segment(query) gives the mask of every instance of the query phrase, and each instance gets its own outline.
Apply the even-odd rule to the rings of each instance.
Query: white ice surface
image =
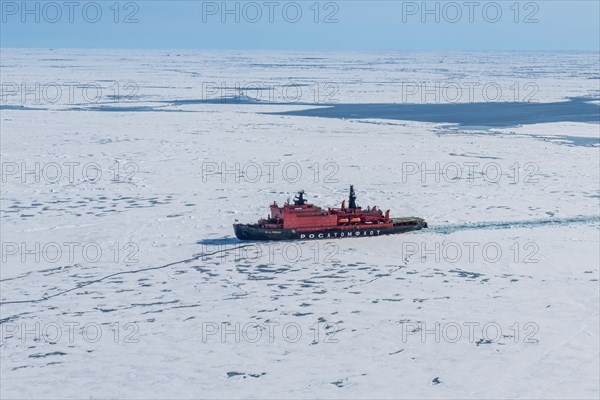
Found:
[[[10,256],[1,264],[1,303],[39,299],[110,274],[164,265],[216,250],[230,251],[158,269],[112,277],[43,301],[1,305],[1,398],[342,398],[599,398],[599,149],[543,140],[538,135],[593,136],[599,125],[568,123],[528,126],[467,134],[436,124],[403,121],[343,120],[263,114],[267,112],[306,108],[300,105],[190,104],[165,108],[190,112],[115,112],[65,111],[80,104],[26,105],[50,110],[1,110],[1,162],[44,166],[54,162],[98,163],[104,173],[97,183],[83,181],[80,167],[75,168],[76,182],[21,181],[20,176],[3,176],[1,199],[2,242],[44,246],[50,243],[99,243],[104,255],[96,264],[80,256],[55,262]],[[597,93],[598,80],[588,76],[598,58],[584,53],[539,54],[327,53],[146,52],[2,50],[3,81],[28,82],[134,81],[139,87],[139,101],[115,103],[106,98],[106,106],[155,106],[155,100],[201,99],[202,83],[270,82],[278,85],[337,82],[340,102],[401,102],[400,82],[464,80],[538,83],[540,102]],[[275,255],[239,255],[233,235],[233,221],[252,222],[267,214],[270,202],[282,202],[302,188],[313,202],[323,206],[339,205],[351,183],[356,186],[359,204],[391,208],[392,215],[425,217],[431,229],[406,235],[300,243],[301,257],[283,257],[281,244],[270,247]],[[203,177],[203,162],[243,166],[251,162],[299,163],[303,175],[297,183],[283,178],[281,169],[255,183],[229,175]],[[302,335],[294,344],[277,329],[271,341],[266,330],[257,342],[231,335],[203,337],[203,327],[274,323],[301,327]],[[463,324],[478,323],[473,342],[464,330],[460,341],[401,334],[408,324]],[[407,255],[407,246],[446,247],[450,242],[467,252],[467,243],[478,243],[474,257]],[[453,173],[420,176],[420,169],[476,162],[474,178],[450,179]],[[71,341],[64,324],[100,324],[103,336],[95,343],[77,330]],[[116,161],[139,167],[132,180],[112,181]],[[122,250],[115,263],[109,246],[133,243],[139,248],[132,262]],[[480,326],[497,323],[505,336],[484,343]],[[61,339],[35,338],[36,322],[50,335],[53,324],[63,327]],[[482,256],[481,247],[492,243],[503,251],[497,262]],[[584,223],[530,224],[526,221],[559,221],[580,216]],[[480,172],[492,163],[503,171],[498,179]],[[507,221],[524,221],[514,229],[492,229]],[[403,176],[403,164],[419,167],[417,175]],[[532,340],[525,340],[527,322],[538,328]],[[460,229],[460,225],[482,223],[477,229]],[[511,337],[514,324],[519,323],[519,338]]]

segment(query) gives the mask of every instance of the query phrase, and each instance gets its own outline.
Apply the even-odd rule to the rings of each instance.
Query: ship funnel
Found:
[[[349,209],[355,209],[357,208],[355,200],[356,200],[356,196],[355,194],[353,185],[350,185],[349,202]]]

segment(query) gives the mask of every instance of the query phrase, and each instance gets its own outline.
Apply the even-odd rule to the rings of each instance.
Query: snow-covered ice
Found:
[[[599,398],[600,155],[598,125],[575,118],[517,126],[463,127],[450,123],[375,118],[330,118],[280,114],[336,104],[448,103],[448,97],[421,96],[422,84],[473,83],[498,85],[504,94],[498,101],[511,102],[532,94],[538,103],[555,103],[577,98],[599,99],[596,53],[348,53],[24,50],[2,49],[1,154],[2,158],[0,308],[2,398],[342,398]],[[253,244],[246,247],[233,236],[233,221],[252,222],[266,215],[273,200],[281,203],[304,188],[311,203],[335,207],[347,196],[348,184],[355,184],[359,206],[377,205],[397,216],[423,216],[431,228],[405,235],[312,242]],[[485,104],[494,112],[494,103],[479,90],[457,102]],[[52,82],[62,87],[62,96],[51,103]],[[21,83],[42,91],[22,98]],[[103,90],[81,88],[93,82]]]

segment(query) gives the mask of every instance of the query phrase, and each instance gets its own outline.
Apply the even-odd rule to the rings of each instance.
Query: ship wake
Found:
[[[561,226],[579,224],[598,224],[600,221],[600,216],[581,216],[561,218],[554,218],[531,220],[501,221],[466,223],[461,223],[435,226],[430,226],[428,230],[436,233],[447,234],[452,233],[457,231],[472,230],[510,229],[515,228],[531,228],[547,226]]]

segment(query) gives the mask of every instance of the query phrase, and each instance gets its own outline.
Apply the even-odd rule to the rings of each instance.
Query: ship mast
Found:
[[[351,209],[353,210],[357,208],[355,200],[356,200],[356,196],[355,194],[353,185],[350,185],[349,202],[349,209]]]
[[[304,199],[303,195],[305,194],[304,190],[300,190],[298,193],[298,194],[294,199],[294,204],[297,205],[301,205],[299,206],[306,204],[306,199]]]

